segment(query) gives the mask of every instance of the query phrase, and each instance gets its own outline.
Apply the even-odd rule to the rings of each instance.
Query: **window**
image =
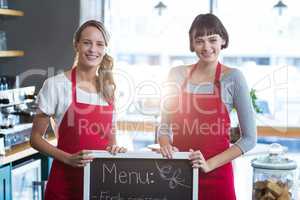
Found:
[[[223,62],[230,66],[239,67],[244,73],[250,88],[256,89],[259,102],[265,102],[261,105],[265,111],[265,115],[259,115],[257,120],[259,125],[276,126],[280,126],[284,127],[291,126],[299,126],[300,122],[300,92],[298,87],[300,74],[300,52],[299,50],[300,38],[295,35],[300,35],[300,27],[296,25],[300,23],[300,15],[297,9],[300,5],[300,1],[284,0],[284,2],[288,7],[281,17],[272,7],[277,1],[269,0],[261,1],[259,0],[243,1],[228,0],[224,1],[218,1],[216,13],[223,21],[228,30],[230,38],[229,47],[223,53]]]
[[[300,68],[300,57],[288,57],[287,60],[287,64],[290,65],[297,66],[295,67]]]
[[[299,81],[300,73],[300,54],[299,50],[300,38],[300,14],[298,10],[300,1],[286,0],[284,1],[289,7],[281,17],[274,11],[273,6],[276,2],[272,0],[251,0],[245,1],[225,0],[216,2],[214,12],[222,20],[228,31],[230,38],[229,47],[222,52],[221,61],[231,67],[238,67],[244,72],[250,88],[256,89],[261,105],[268,110],[269,116],[264,120],[258,119],[260,125],[300,126],[300,101]],[[197,60],[196,56],[189,52],[189,45],[188,32],[191,22],[198,13],[207,13],[209,9],[209,0],[162,0],[167,7],[159,13],[154,7],[158,2],[153,0],[105,0],[105,5],[95,1],[81,1],[86,2],[92,2],[89,7],[93,11],[85,11],[85,16],[101,18],[101,10],[105,10],[105,23],[111,34],[111,47],[110,52],[116,60],[116,66],[118,86],[118,94],[122,103],[132,101],[125,105],[119,105],[123,108],[123,113],[126,118],[126,109],[132,109],[131,104],[137,102],[139,98],[137,94],[139,86],[149,84],[153,89],[144,89],[148,96],[160,97],[159,85],[154,86],[154,82],[160,84],[166,77],[170,68],[177,65],[192,63]],[[128,97],[132,94],[134,98]]]
[[[195,55],[189,52],[189,44],[188,31],[194,17],[201,12],[208,13],[208,0],[188,0],[184,1],[164,0],[163,3],[168,7],[159,14],[159,10],[154,8],[159,1],[147,0],[112,0],[107,2],[109,8],[105,15],[105,22],[112,36],[111,41],[111,52],[116,60],[116,70],[123,74],[115,78],[118,82],[118,92],[117,96],[120,102],[118,105],[122,108],[122,112],[117,113],[121,120],[140,113],[139,119],[146,119],[155,117],[159,114],[159,110],[155,106],[160,106],[156,99],[160,99],[162,82],[166,79],[169,69],[173,66],[196,62]],[[151,99],[151,102],[144,102],[146,99]],[[131,103],[124,105],[130,99]],[[132,94],[133,98],[128,97]]]
[[[234,56],[236,57],[228,56],[224,56],[223,59],[223,63],[228,65],[235,66],[240,66],[247,62],[252,62],[256,64],[257,65],[270,65],[270,57],[240,57]]]
[[[142,54],[127,54],[119,53],[117,56],[117,61],[119,62],[123,62],[127,63],[131,65],[142,64],[155,65],[159,65],[160,61],[160,55]]]

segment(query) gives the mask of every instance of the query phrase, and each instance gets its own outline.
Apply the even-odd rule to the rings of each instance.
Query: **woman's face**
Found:
[[[219,59],[218,58],[219,54],[221,50],[221,46],[225,44],[225,40],[222,39],[219,34],[211,34],[213,35],[208,35],[204,36],[194,37],[192,44],[193,44],[194,50],[197,55],[200,59],[201,62],[209,63],[214,62]]]
[[[100,30],[95,27],[91,26],[87,26],[81,33],[80,39],[79,40],[76,44],[76,50],[78,54],[78,65],[82,66],[83,67],[98,67],[102,60],[106,52],[106,48],[105,41],[103,35],[100,31]]]

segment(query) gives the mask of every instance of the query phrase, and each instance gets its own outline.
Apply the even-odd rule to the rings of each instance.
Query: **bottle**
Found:
[[[7,50],[6,34],[5,32],[0,30],[0,50],[3,51]]]
[[[5,150],[4,141],[4,135],[0,134],[0,156],[6,155],[5,154]]]
[[[7,9],[8,8],[8,4],[7,0],[0,0],[0,8],[4,8]]]
[[[8,83],[6,77],[4,77],[2,78],[3,90],[8,90]]]
[[[20,86],[20,79],[19,75],[16,75],[15,82],[15,88],[19,88]]]
[[[2,77],[0,77],[0,91],[3,91],[4,89],[4,87]]]

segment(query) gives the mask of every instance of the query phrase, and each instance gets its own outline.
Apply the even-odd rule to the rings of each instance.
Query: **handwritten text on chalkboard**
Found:
[[[148,157],[144,158],[139,154],[140,157],[137,158],[133,155],[129,158],[127,153],[127,157],[109,158],[109,156],[102,158],[96,158],[85,171],[85,193],[84,200],[183,200],[195,200],[197,191],[195,191],[198,181],[195,177],[195,171],[191,166],[189,159],[164,159],[156,154],[149,154],[154,157],[152,159]]]

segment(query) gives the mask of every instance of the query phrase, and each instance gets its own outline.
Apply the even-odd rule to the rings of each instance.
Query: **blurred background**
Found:
[[[130,150],[147,150],[156,147],[156,134],[160,119],[161,101],[165,87],[164,83],[171,68],[180,65],[196,63],[197,58],[189,49],[188,31],[193,20],[198,14],[211,12],[218,16],[224,24],[229,34],[229,47],[221,52],[220,61],[226,65],[240,69],[245,75],[257,113],[256,118],[258,133],[258,145],[251,151],[234,161],[234,165],[238,199],[243,200],[251,199],[252,173],[251,160],[257,156],[268,153],[269,144],[276,143],[283,145],[288,157],[300,164],[300,47],[300,0],[244,0],[240,1],[228,0],[66,0],[28,0],[24,1],[14,0],[0,0],[0,156],[0,199],[42,199],[43,185],[47,179],[52,159],[36,152],[27,143],[31,131],[32,121],[36,107],[36,96],[45,79],[71,67],[74,59],[74,50],[72,44],[73,34],[79,25],[90,19],[103,21],[111,36],[109,52],[115,59],[114,73],[117,86],[117,138],[119,144],[125,146]],[[239,130],[236,113],[231,112],[232,128]],[[47,139],[55,146],[56,140],[49,127]],[[299,179],[297,174],[294,179]]]

